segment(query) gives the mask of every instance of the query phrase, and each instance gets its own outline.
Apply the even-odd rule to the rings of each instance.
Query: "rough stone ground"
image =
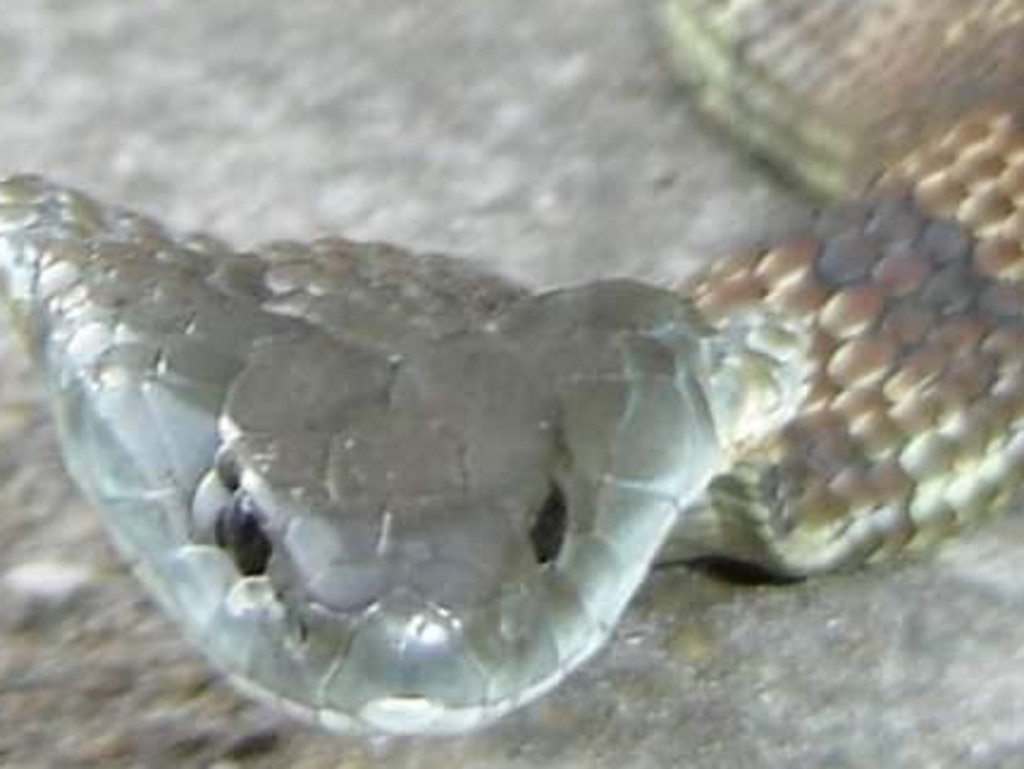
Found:
[[[162,216],[180,229],[205,228],[243,242],[337,232],[477,256],[536,284],[553,284],[618,273],[664,280],[723,251],[795,225],[803,207],[695,121],[661,64],[648,0],[487,0],[249,0],[245,2],[4,0],[0,28],[0,174],[31,169]],[[232,694],[154,610],[114,557],[93,514],[74,496],[57,458],[40,388],[5,332],[0,332],[0,767],[37,767],[325,767],[534,767],[1011,767],[1024,767],[1024,523],[1012,515],[934,559],[786,588],[730,587],[681,570],[658,573],[640,597],[610,649],[550,697],[485,734],[446,740],[344,740],[306,730]]]

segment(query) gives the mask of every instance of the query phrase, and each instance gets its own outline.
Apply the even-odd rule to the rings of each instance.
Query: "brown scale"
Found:
[[[1019,104],[1024,80],[1024,6],[1017,0],[727,0],[666,0],[670,44],[681,76],[696,89],[698,103],[744,143],[763,154],[788,175],[828,196],[863,188],[881,159],[919,140],[922,129],[955,119],[966,111],[988,103]],[[972,158],[976,174],[988,177],[1002,158],[996,154]],[[990,202],[978,196],[979,218],[988,218]]]
[[[890,553],[907,543],[922,544],[955,531],[970,518],[1006,501],[1005,482],[975,483],[982,460],[1001,452],[1014,433],[1008,426],[1024,416],[1024,135],[1012,118],[994,111],[968,116],[887,171],[868,200],[842,206],[820,217],[814,238],[732,258],[684,286],[711,324],[722,323],[737,311],[764,311],[810,321],[813,373],[797,415],[748,460],[758,467],[774,529],[767,559],[773,566],[798,572],[817,570],[815,564],[795,566],[786,542],[835,541],[857,520],[887,508],[896,520],[849,562]],[[1024,473],[1024,456],[1010,473]]]

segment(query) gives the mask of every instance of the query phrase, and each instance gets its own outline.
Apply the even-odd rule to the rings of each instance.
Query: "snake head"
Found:
[[[554,686],[605,642],[689,494],[700,490],[714,462],[714,435],[707,404],[689,369],[699,360],[700,343],[678,298],[633,284],[618,282],[542,295],[525,301],[485,329],[424,342],[399,353],[319,337],[274,339],[259,347],[227,396],[220,424],[221,450],[192,502],[195,547],[183,551],[182,566],[190,626],[214,659],[256,689],[338,731],[451,732],[483,725]]]
[[[104,515],[116,542],[162,607],[236,683],[333,730],[403,733],[464,731],[490,722],[555,686],[607,640],[683,506],[703,488],[718,459],[717,431],[706,396],[704,331],[684,300],[666,291],[618,280],[532,296],[479,277],[452,262],[427,262],[393,251],[344,243],[245,256],[210,240],[177,241],[155,222],[29,177],[0,184],[0,273],[17,316],[25,321],[50,383],[65,459],[74,478]]]

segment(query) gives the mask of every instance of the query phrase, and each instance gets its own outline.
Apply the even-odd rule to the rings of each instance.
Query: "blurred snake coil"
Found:
[[[695,102],[746,147],[829,203],[804,237],[720,260],[678,287],[608,279],[538,294],[454,258],[341,239],[270,243],[242,252],[206,235],[176,236],[154,220],[29,175],[0,182],[0,275],[9,312],[44,373],[67,466],[135,572],[203,654],[240,686],[299,717],[341,732],[450,733],[481,727],[549,691],[604,644],[653,564],[666,558],[734,560],[789,579],[853,568],[947,540],[1012,502],[1024,476],[1024,8],[1023,0],[668,0],[661,10],[667,50]]]

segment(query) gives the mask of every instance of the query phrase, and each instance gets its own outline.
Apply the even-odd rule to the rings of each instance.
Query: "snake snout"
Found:
[[[389,733],[454,733],[484,725],[556,684],[581,640],[572,642],[557,611],[553,610],[551,592],[542,581],[508,582],[490,600],[446,605],[422,589],[406,585],[395,588],[364,613],[351,629],[344,659],[324,683],[322,719],[334,713],[354,713],[362,727]]]
[[[372,607],[353,631],[345,663],[324,689],[327,698],[354,703],[360,718],[373,728],[394,733],[421,731],[425,728],[442,731],[457,728],[459,722],[477,710],[487,699],[488,679],[468,645],[462,619],[449,609],[421,596],[411,589],[397,588]]]

